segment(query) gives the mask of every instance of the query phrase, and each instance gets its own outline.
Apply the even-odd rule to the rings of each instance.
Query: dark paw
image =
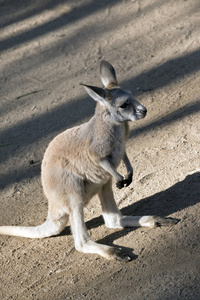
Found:
[[[115,247],[109,249],[109,254],[115,259],[120,261],[127,262],[131,260],[130,256],[127,253],[123,252],[121,248],[113,248]]]
[[[164,218],[160,217],[155,217],[155,226],[159,227],[164,226],[172,226],[178,223],[181,220],[173,218],[169,217]]]
[[[116,184],[116,186],[119,190],[120,189],[124,187],[124,180],[120,180],[122,181],[118,181]]]
[[[132,176],[128,175],[129,176],[125,177],[124,183],[126,187],[129,186],[132,182]]]

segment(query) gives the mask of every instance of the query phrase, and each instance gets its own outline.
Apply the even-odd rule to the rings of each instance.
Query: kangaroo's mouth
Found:
[[[146,108],[145,110],[137,110],[136,109],[135,114],[137,118],[137,119],[141,119],[145,117],[147,113],[147,112]]]

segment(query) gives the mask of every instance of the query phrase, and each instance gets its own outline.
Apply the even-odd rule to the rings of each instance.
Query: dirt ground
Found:
[[[176,217],[181,220],[178,224],[169,228],[148,229],[144,228],[119,230],[107,229],[103,222],[98,198],[94,198],[85,210],[85,219],[92,239],[101,243],[119,245],[132,255],[132,261],[128,263],[109,261],[95,255],[85,255],[75,251],[72,237],[68,226],[61,236],[37,240],[4,236],[0,236],[0,299],[65,299],[166,300],[170,299],[195,300],[200,299],[200,237],[199,232],[200,194],[200,0],[120,0],[78,0],[74,1],[50,0],[0,0],[0,161],[0,225],[38,225],[45,220],[47,212],[47,201],[43,195],[40,179],[40,167],[43,154],[49,142],[59,133],[66,129],[89,119],[94,112],[95,104],[86,94],[79,82],[100,86],[99,65],[101,59],[106,59],[114,65],[122,87],[132,90],[139,101],[148,108],[147,118],[131,124],[131,132],[126,151],[134,168],[134,181],[128,188],[119,191],[114,187],[116,200],[123,213],[137,215],[152,214]],[[121,173],[125,172],[123,164],[119,168]]]

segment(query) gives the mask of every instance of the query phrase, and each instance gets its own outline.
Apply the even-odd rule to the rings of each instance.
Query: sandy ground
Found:
[[[119,245],[132,254],[133,260],[127,264],[114,261],[108,261],[95,255],[85,255],[75,251],[69,227],[59,236],[42,240],[34,240],[4,236],[0,236],[0,299],[68,299],[163,300],[182,299],[195,300],[200,299],[200,237],[199,233],[200,195],[200,34],[200,0],[134,0],[95,0],[74,1],[48,0],[0,0],[0,6],[0,138],[0,225],[38,225],[45,220],[47,212],[47,202],[43,195],[40,179],[40,167],[43,154],[49,142],[59,133],[66,129],[89,119],[93,114],[95,105],[94,101],[88,98],[79,82],[100,86],[99,71],[99,63],[101,59],[106,59],[114,65],[122,87],[132,89],[138,100],[148,108],[148,114],[145,119],[131,124],[131,134],[127,146],[127,152],[134,168],[134,182],[127,188],[119,191],[114,188],[116,200],[123,213],[136,215],[151,214],[173,216],[181,220],[177,225],[169,228],[112,230],[105,227],[101,215],[101,210],[98,199],[94,198],[85,210],[85,217],[89,232],[93,239],[102,243]],[[125,172],[123,164],[120,168],[121,173]]]

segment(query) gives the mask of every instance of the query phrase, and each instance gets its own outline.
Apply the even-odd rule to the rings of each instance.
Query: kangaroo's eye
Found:
[[[129,104],[129,102],[127,101],[121,105],[120,108],[126,108]]]

